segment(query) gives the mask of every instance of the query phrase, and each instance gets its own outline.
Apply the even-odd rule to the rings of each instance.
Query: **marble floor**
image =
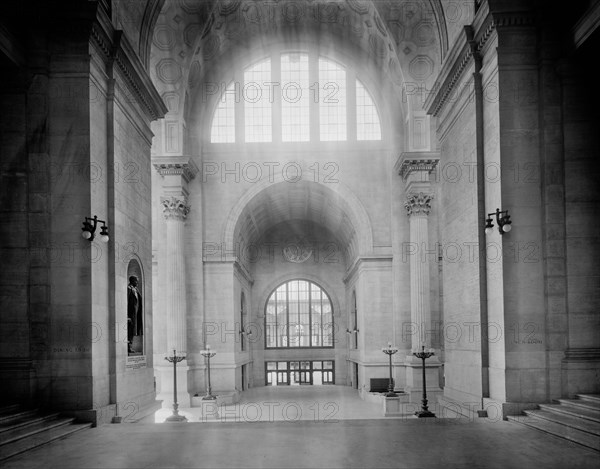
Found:
[[[137,423],[109,424],[78,433],[3,462],[3,468],[290,468],[504,468],[596,468],[600,462],[600,453],[514,423],[500,420],[455,418],[417,419],[410,416],[393,419],[381,418],[379,406],[361,401],[354,390],[338,386],[318,388],[257,388],[246,394],[238,406],[219,410],[230,419],[216,419],[202,423],[198,417],[188,423],[154,423],[143,420]],[[263,418],[270,407],[270,418]],[[263,415],[257,420],[258,408]]]
[[[213,422],[230,423],[234,422],[315,421],[327,422],[352,419],[371,419],[384,418],[382,405],[372,402],[367,402],[360,398],[357,391],[347,386],[282,386],[278,387],[265,387],[253,388],[243,393],[239,403],[217,407],[214,402],[210,402],[204,413],[199,407],[181,409],[180,414],[185,416],[191,422]],[[154,422],[163,422],[171,413],[171,409],[163,409],[155,415]],[[412,414],[403,417],[412,418]],[[153,419],[145,419],[145,423]]]

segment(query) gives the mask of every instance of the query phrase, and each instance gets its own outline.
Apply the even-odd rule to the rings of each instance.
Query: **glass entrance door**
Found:
[[[287,361],[265,362],[265,382],[267,386],[298,385],[330,385],[335,384],[334,371],[334,361],[328,361],[315,360],[311,361]]]

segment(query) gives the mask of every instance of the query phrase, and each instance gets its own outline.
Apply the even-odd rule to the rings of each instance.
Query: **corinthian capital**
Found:
[[[422,191],[417,194],[410,194],[407,196],[407,200],[404,205],[407,210],[407,215],[409,216],[419,214],[428,215],[431,209],[431,202],[434,196],[429,194],[424,194]]]
[[[170,197],[165,197],[161,198],[161,202],[163,206],[163,214],[166,220],[173,219],[183,221],[185,220],[190,210],[190,205],[189,205],[186,197],[178,197],[172,196]]]

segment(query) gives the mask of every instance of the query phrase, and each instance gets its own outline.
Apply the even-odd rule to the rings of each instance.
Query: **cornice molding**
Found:
[[[185,181],[189,183],[197,174],[199,170],[193,159],[190,157],[152,157],[152,163],[157,172],[162,176],[171,175],[178,175],[183,177]]]
[[[346,273],[342,279],[345,284],[347,284],[357,272],[360,267],[367,263],[373,263],[381,265],[391,263],[393,260],[393,256],[386,254],[369,254],[371,255],[358,256],[346,271]]]
[[[91,39],[103,54],[105,58],[109,75],[114,78],[114,65],[116,64],[123,77],[126,84],[141,107],[152,121],[164,117],[168,110],[135,51],[121,30],[115,30],[104,9],[98,9],[97,15],[91,31]]]
[[[579,48],[591,35],[600,25],[600,2],[595,2],[582,16],[573,29],[573,38],[575,47]]]
[[[154,30],[155,25],[164,5],[165,0],[149,0],[145,8],[140,29],[139,48],[139,56],[145,68],[148,68],[151,47],[153,38],[151,36]]]
[[[429,173],[434,170],[439,162],[440,156],[440,152],[404,152],[399,157],[394,167],[396,171],[405,181],[412,172],[425,171]]]
[[[564,362],[596,362],[600,361],[600,348],[572,348],[565,350],[565,356],[563,359]]]
[[[254,280],[252,276],[246,267],[236,258],[234,262],[233,260],[235,270],[238,274],[242,276],[251,287],[254,283]]]
[[[438,76],[437,83],[442,83],[430,93],[424,103],[424,108],[429,115],[437,116],[455,90],[456,87],[460,82],[465,71],[472,60],[481,60],[480,54],[495,31],[507,27],[529,27],[535,25],[535,18],[532,12],[524,11],[490,12],[488,2],[484,1],[478,10],[472,24],[464,27],[463,33],[455,42]]]
[[[24,67],[26,63],[26,55],[24,47],[10,31],[6,28],[4,24],[0,23],[0,50],[16,65],[20,67]]]

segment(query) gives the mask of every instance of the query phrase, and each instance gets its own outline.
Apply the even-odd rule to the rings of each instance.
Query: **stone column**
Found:
[[[410,257],[410,287],[411,321],[419,333],[412,336],[412,348],[420,348],[423,344],[429,349],[433,344],[427,340],[427,331],[432,330],[431,317],[430,291],[429,252],[433,247],[429,246],[428,227],[428,216],[430,212],[433,195],[429,193],[420,192],[418,193],[408,193],[405,205],[409,217],[411,252],[413,253]]]
[[[162,211],[166,226],[166,236],[163,243],[158,244],[158,249],[164,251],[163,262],[158,264],[159,278],[165,284],[159,285],[157,293],[165,296],[164,311],[157,311],[157,314],[164,314],[164,322],[167,336],[166,349],[159,352],[162,356],[172,355],[174,349],[178,354],[187,356],[187,302],[186,279],[185,223],[191,207],[188,201],[188,184],[197,174],[198,169],[189,157],[171,157],[153,158],[153,165],[162,177],[162,195],[160,199]],[[163,408],[170,409],[173,401],[173,366],[165,361],[155,365],[159,377],[159,388],[157,392],[159,399],[163,399]],[[188,363],[185,359],[177,365],[177,397],[180,408],[190,407],[190,396],[188,388]]]
[[[439,160],[439,154],[432,152],[402,153],[395,167],[405,182],[406,201],[404,205],[407,211],[410,237],[408,249],[410,269],[410,290],[411,320],[414,332],[412,336],[411,345],[413,349],[422,345],[429,347],[434,345],[427,337],[427,333],[432,330],[431,317],[430,276],[430,267],[431,261],[437,258],[436,246],[429,243],[429,234],[428,219],[433,198],[433,192],[430,177]]]
[[[163,208],[163,214],[166,221],[166,273],[167,281],[164,291],[166,298],[167,338],[167,350],[176,350],[178,354],[187,352],[186,325],[186,317],[187,309],[185,265],[184,232],[184,224],[190,209],[187,199],[184,195],[178,197],[174,196],[160,198]]]
[[[431,315],[430,267],[437,259],[437,244],[430,243],[429,232],[429,215],[433,198],[431,175],[439,161],[439,154],[434,152],[413,152],[402,154],[395,167],[404,181],[406,200],[404,205],[407,211],[409,227],[409,244],[406,251],[409,255],[411,320],[413,333],[411,337],[411,349],[419,348],[423,345],[427,348],[436,346],[436,355],[426,361],[426,369],[427,391],[431,407],[435,413],[434,407],[441,392],[439,385],[439,344],[431,339],[439,328],[433,327]],[[406,390],[410,395],[411,402],[419,405],[423,388],[422,377],[422,361],[409,354],[405,360],[406,374]]]

